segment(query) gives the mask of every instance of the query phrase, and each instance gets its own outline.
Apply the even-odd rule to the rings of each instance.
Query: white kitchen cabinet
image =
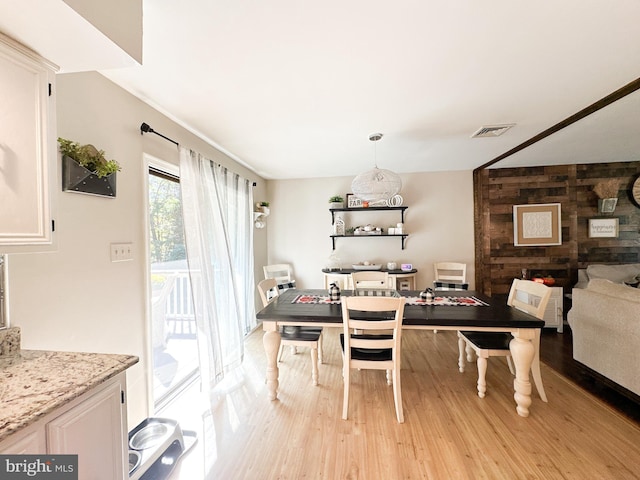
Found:
[[[0,443],[0,452],[3,454],[14,454],[18,455],[35,454],[41,454],[46,452],[46,433],[43,427],[37,424],[26,428],[14,434],[7,440]]]
[[[53,246],[53,234],[51,192],[56,182],[57,150],[55,120],[55,73],[57,67],[7,36],[0,34],[0,104],[2,108],[0,115],[0,193],[0,253],[30,252],[51,250]]]
[[[125,373],[122,372],[42,418],[35,423],[12,435],[0,443],[0,454],[78,454],[79,480],[120,480],[128,478],[128,458],[126,406],[124,402],[126,389]]]
[[[124,374],[121,382],[117,381],[111,382],[102,389],[66,412],[47,423],[46,428],[47,433],[48,453],[57,454],[78,454],[78,468],[81,478],[96,480],[108,480],[128,477],[128,461],[125,469],[125,458],[128,454],[127,441],[126,417],[123,413],[122,397],[124,390]]]

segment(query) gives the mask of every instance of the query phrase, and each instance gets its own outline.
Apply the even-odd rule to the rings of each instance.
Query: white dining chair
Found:
[[[281,363],[284,349],[287,345],[292,347],[294,354],[297,347],[306,347],[310,349],[312,365],[312,380],[314,385],[318,385],[318,363],[322,363],[322,328],[310,327],[286,327],[282,326],[280,329],[281,341],[277,359]],[[263,280],[258,283],[258,289],[264,308],[277,297],[279,296],[279,291],[276,279],[272,278]]]
[[[274,264],[262,266],[265,279],[275,279],[279,290],[284,290],[290,288],[295,288],[296,282],[293,276],[293,270],[291,264]]]
[[[384,271],[374,271],[364,270],[351,273],[352,284],[354,290],[369,289],[387,289],[391,288],[390,278],[388,272]]]
[[[393,385],[394,401],[398,423],[404,423],[401,389],[401,342],[402,324],[405,301],[405,297],[374,297],[368,296],[358,297],[350,296],[342,298],[343,332],[340,336],[343,353],[343,369],[344,393],[342,418],[346,420],[348,416],[349,399],[351,376],[351,369],[373,369],[386,371],[387,383]],[[369,313],[371,317],[380,312],[393,313],[392,317],[387,316],[382,321],[378,318],[353,318],[351,313],[357,311],[359,316],[362,312]],[[391,329],[392,335],[373,335],[366,333],[382,329]],[[360,334],[351,333],[356,330],[363,332]]]
[[[466,264],[457,262],[436,262],[434,265],[434,281],[449,283],[455,283],[464,284],[466,281]]]
[[[479,397],[484,399],[486,392],[486,372],[489,357],[505,356],[511,373],[515,375],[513,363],[511,359],[509,346],[513,337],[510,333],[498,332],[486,332],[458,331],[459,361],[458,360],[459,371],[463,374],[465,366],[465,353],[467,362],[473,361],[473,351],[476,355],[478,375],[477,388]],[[541,283],[526,280],[514,279],[507,300],[508,305],[530,314],[539,319],[543,319],[546,308],[553,290]],[[535,353],[531,371],[537,391],[543,401],[548,402],[542,382],[539,357],[540,329],[536,329],[534,341]]]
[[[466,282],[466,264],[458,262],[436,262],[434,265],[434,291],[453,290],[468,290],[468,285]],[[438,330],[434,328],[434,333],[438,333]]]

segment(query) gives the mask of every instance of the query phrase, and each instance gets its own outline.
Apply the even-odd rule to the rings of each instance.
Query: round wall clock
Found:
[[[638,177],[635,181],[632,188],[632,194],[633,198],[638,206],[640,206],[640,177]]]

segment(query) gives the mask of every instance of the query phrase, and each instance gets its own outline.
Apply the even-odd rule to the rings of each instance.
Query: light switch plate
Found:
[[[133,243],[113,243],[110,245],[111,253],[111,262],[117,262],[133,260]]]

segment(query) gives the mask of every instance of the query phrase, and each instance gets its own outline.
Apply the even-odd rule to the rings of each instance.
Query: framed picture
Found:
[[[347,203],[347,208],[357,208],[362,207],[362,200],[351,193],[347,193],[346,195]]]
[[[562,244],[561,233],[561,207],[560,203],[554,203],[551,204],[513,205],[513,211],[514,233],[514,246],[549,246]]]
[[[593,218],[589,219],[589,238],[618,238],[619,222],[617,217],[615,218]]]

